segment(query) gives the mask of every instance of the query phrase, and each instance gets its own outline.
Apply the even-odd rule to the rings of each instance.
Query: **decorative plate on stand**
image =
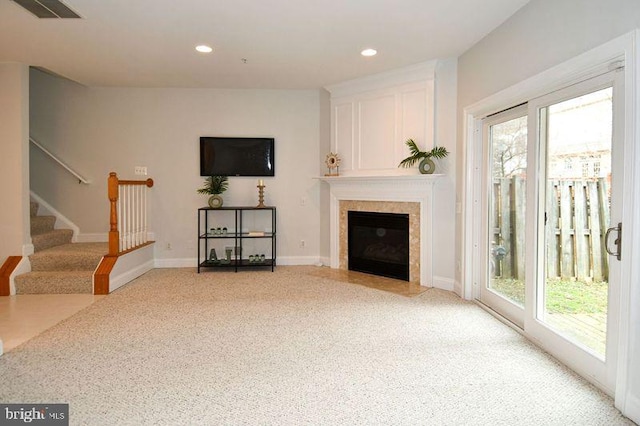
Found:
[[[326,157],[325,162],[329,170],[329,173],[324,176],[338,176],[339,174],[339,167],[341,160],[338,155],[339,154],[335,153],[330,152]]]

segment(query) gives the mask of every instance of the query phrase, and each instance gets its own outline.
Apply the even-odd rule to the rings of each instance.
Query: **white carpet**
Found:
[[[613,406],[613,401],[475,305],[445,291],[435,290],[410,298],[303,274],[304,268],[278,267],[275,271],[215,272],[196,274],[194,269],[154,270],[0,358],[0,402],[69,402],[71,424],[110,425],[166,424],[357,425],[618,425],[631,424]]]

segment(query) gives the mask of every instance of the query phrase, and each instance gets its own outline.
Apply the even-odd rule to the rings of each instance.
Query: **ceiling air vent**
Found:
[[[80,16],[59,0],[12,0],[39,18],[80,18]]]

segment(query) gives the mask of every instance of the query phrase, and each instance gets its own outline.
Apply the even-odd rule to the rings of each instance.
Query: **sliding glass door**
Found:
[[[614,71],[572,85],[483,120],[484,171],[486,194],[484,205],[482,262],[484,280],[478,296],[480,301],[522,328],[526,334],[551,353],[581,373],[589,375],[604,388],[612,389],[614,385],[617,331],[614,319],[618,309],[615,303],[620,273],[619,255],[622,202],[623,95],[621,74]]]

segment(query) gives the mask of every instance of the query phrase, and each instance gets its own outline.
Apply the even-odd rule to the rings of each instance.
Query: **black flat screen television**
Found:
[[[274,138],[246,137],[200,137],[200,176],[207,176],[220,175],[225,176],[274,176]]]

